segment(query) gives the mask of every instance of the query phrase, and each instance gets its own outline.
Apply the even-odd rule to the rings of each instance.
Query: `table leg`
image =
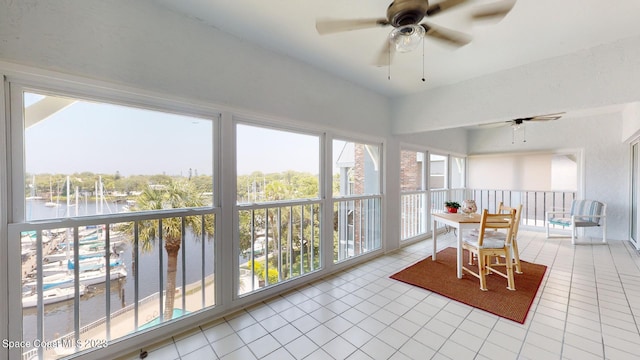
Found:
[[[463,259],[462,242],[462,229],[458,227],[457,236],[457,276],[460,280],[462,277],[462,263]]]
[[[432,261],[436,261],[437,245],[436,236],[437,238],[437,222],[435,219],[433,222],[432,232],[433,248],[432,257]]]

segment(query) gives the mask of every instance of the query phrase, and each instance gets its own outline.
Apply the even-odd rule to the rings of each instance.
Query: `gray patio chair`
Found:
[[[602,233],[602,243],[606,245],[606,204],[600,201],[588,200],[573,200],[570,210],[547,211],[545,216],[546,222],[546,234],[547,238],[554,237],[567,237],[565,236],[550,236],[550,227],[553,225],[561,226],[563,229],[567,227],[571,230],[571,238],[572,244],[576,244],[577,228],[594,227],[601,227]]]

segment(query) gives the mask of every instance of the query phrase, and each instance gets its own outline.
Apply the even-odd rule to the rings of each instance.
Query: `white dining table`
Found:
[[[478,228],[481,221],[481,215],[477,213],[470,214],[441,212],[432,212],[433,225],[432,229],[433,249],[432,261],[436,261],[437,247],[437,222],[441,223],[457,229],[457,276],[460,280],[462,277],[462,263],[463,259],[462,246],[463,231]]]

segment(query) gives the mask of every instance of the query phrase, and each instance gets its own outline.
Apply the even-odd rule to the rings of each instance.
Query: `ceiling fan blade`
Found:
[[[544,115],[535,116],[529,119],[529,120],[534,121],[548,121],[560,119],[564,113],[565,112],[561,112],[561,113],[550,114]]]
[[[432,37],[436,39],[441,40],[453,45],[458,46],[463,46],[467,44],[471,41],[471,36],[467,34],[453,30],[441,27],[437,27],[431,24],[423,23],[419,24],[425,29],[425,35]]]
[[[316,21],[316,28],[319,34],[322,35],[341,32],[364,29],[388,25],[388,21],[385,19],[350,19],[344,20],[326,19]]]
[[[390,40],[386,38],[384,43],[382,47],[381,47],[375,60],[374,65],[379,67],[388,66],[390,65],[393,59],[395,52]]]
[[[440,3],[429,6],[429,7],[426,12],[426,16],[433,16],[438,14],[450,8],[457,6],[466,2],[468,1],[466,0],[445,0],[441,2]]]
[[[479,124],[477,126],[478,128],[487,129],[500,127],[507,126],[511,121],[504,122],[500,121],[502,122],[495,122],[491,123]]]
[[[491,4],[480,7],[472,13],[472,18],[476,20],[485,20],[492,19],[501,18],[507,15],[511,10],[515,4],[515,1],[509,0],[504,0]]]

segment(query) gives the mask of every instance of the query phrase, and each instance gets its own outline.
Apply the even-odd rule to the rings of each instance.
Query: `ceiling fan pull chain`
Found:
[[[422,41],[422,81],[425,82],[425,51],[424,38]]]
[[[391,46],[388,46],[388,80],[390,80],[390,74],[391,58]]]

